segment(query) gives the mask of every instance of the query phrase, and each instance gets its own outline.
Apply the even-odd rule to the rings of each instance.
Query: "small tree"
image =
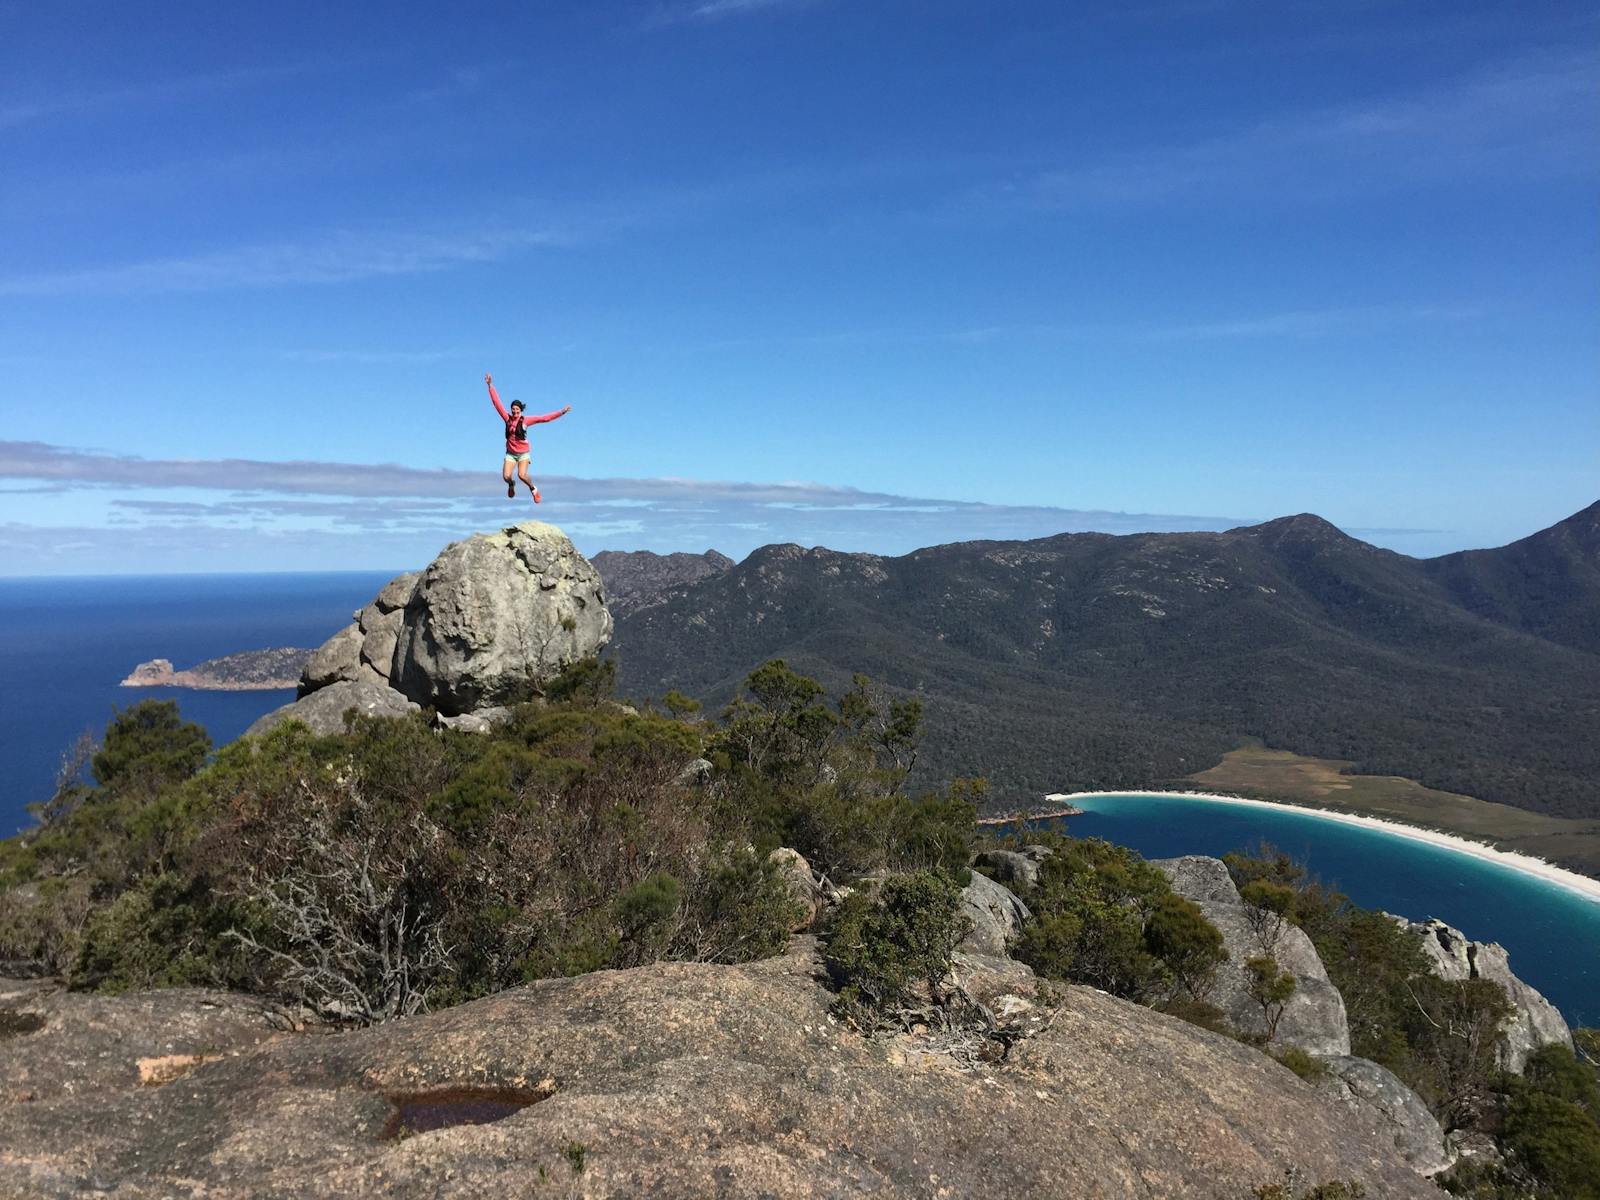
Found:
[[[1275,1038],[1277,1029],[1287,1003],[1296,990],[1297,982],[1294,975],[1281,967],[1270,954],[1249,957],[1246,961],[1249,995],[1261,1008],[1266,1028],[1266,1041],[1270,1044]]]
[[[1512,1011],[1503,989],[1494,981],[1481,978],[1448,982],[1424,973],[1406,983],[1411,1002],[1405,1033],[1412,1059],[1412,1085],[1429,1104],[1447,1130],[1471,1124],[1494,1100],[1500,1048],[1504,1040],[1504,1026]]]
[[[92,772],[103,789],[141,784],[157,787],[188,778],[201,768],[211,748],[211,739],[202,726],[181,721],[176,702],[145,700],[117,713],[108,727],[102,749],[92,757]]]
[[[1228,957],[1220,932],[1204,916],[1198,906],[1185,898],[1173,894],[1164,897],[1156,907],[1146,927],[1145,938],[1150,948],[1172,974],[1173,978],[1193,1000],[1203,1001],[1209,991],[1218,965]]]
[[[1287,926],[1291,924],[1295,909],[1296,895],[1295,890],[1286,884],[1267,879],[1255,879],[1245,884],[1240,890],[1240,896],[1246,907],[1245,916],[1261,952],[1266,955],[1274,954]]]

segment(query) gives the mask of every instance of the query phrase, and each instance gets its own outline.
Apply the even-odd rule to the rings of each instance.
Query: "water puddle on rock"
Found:
[[[43,1029],[46,1023],[44,1016],[38,1013],[5,1009],[0,1009],[0,1040],[35,1032]]]
[[[463,1087],[411,1093],[391,1094],[387,1097],[394,1109],[381,1135],[386,1141],[453,1126],[489,1124],[509,1117],[529,1106],[549,1097],[553,1090],[527,1090]]]

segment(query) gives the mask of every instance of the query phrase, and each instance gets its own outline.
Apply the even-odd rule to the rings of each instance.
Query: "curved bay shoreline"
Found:
[[[1134,798],[1143,797],[1184,799],[1304,814],[1312,818],[1361,827],[1422,842],[1503,866],[1573,892],[1594,903],[1600,903],[1600,881],[1554,865],[1532,855],[1505,850],[1458,835],[1384,819],[1337,810],[1196,791],[1123,791],[1078,792],[1065,795],[1069,802],[1099,798]]]

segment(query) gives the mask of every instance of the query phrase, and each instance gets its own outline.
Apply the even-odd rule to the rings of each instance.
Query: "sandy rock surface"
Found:
[[[338,1035],[292,1037],[201,1065],[163,1086],[138,1085],[131,1075],[5,1107],[0,1124],[0,1194],[66,1198],[99,1188],[121,1197],[469,1197],[516,1195],[639,1197],[1147,1197],[1236,1200],[1294,1167],[1306,1178],[1358,1180],[1370,1195],[1395,1198],[1436,1196],[1371,1125],[1253,1049],[1085,988],[1063,988],[1043,1031],[1015,1045],[1004,1063],[967,1070],[907,1039],[872,1043],[832,1021],[813,942],[800,937],[788,956],[739,968],[679,963],[544,982],[430,1015]],[[526,1104],[495,1124],[455,1125],[388,1140],[400,1100],[431,1093],[448,1112],[462,1088],[491,1089]],[[53,1033],[39,1030],[10,1041],[36,1039],[34,1054],[51,1054]]]

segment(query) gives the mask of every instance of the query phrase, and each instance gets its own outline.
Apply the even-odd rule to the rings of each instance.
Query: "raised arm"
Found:
[[[571,411],[571,405],[567,405],[563,409],[537,416],[525,417],[525,423],[530,425],[549,422],[559,418]]]
[[[510,421],[510,415],[501,402],[492,382],[492,376],[486,373],[485,380],[491,401],[503,421]]]

